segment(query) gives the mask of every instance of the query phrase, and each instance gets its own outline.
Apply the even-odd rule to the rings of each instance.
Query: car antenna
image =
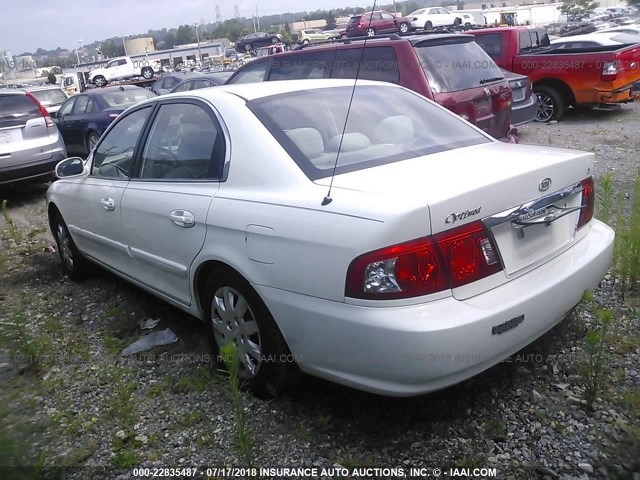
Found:
[[[321,203],[322,206],[326,206],[332,202],[331,193],[333,183],[341,149],[348,121],[350,111],[360,71],[362,64],[368,36],[365,36],[360,59],[358,65],[352,90],[346,114],[342,132],[336,155],[335,163],[334,164],[328,192]],[[374,0],[369,21],[365,35],[370,28],[373,17],[373,13],[375,10],[377,0]]]

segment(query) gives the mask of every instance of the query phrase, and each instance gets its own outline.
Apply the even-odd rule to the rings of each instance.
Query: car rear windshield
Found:
[[[349,21],[348,23],[351,24],[358,23],[362,17],[360,16],[352,16]]]
[[[39,109],[38,105],[30,98],[25,95],[20,94],[0,95],[0,128],[19,126],[25,125],[28,120],[41,118],[42,114]]]
[[[32,94],[44,107],[60,105],[65,102],[68,97],[65,94],[61,89],[49,89],[45,90],[36,90],[31,92]]]
[[[156,96],[154,93],[142,88],[135,88],[137,89],[121,90],[117,90],[102,94],[104,101],[111,107],[126,107]]]
[[[452,92],[474,88],[504,80],[504,76],[500,69],[495,63],[479,45],[472,41],[461,43],[454,40],[449,43],[439,44],[428,42],[419,43],[414,47],[420,60],[422,68],[429,82],[431,89],[434,93],[441,93]]]
[[[336,174],[354,171],[467,146],[490,142],[488,138],[448,111],[419,95],[401,87],[362,85],[356,87],[337,87],[287,93],[249,101],[247,105],[308,177],[313,180],[330,176],[336,164]],[[347,119],[347,110],[351,101],[351,108]]]

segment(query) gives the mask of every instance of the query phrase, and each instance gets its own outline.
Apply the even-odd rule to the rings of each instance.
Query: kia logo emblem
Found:
[[[540,182],[538,187],[539,189],[539,191],[545,191],[549,189],[552,183],[552,180],[549,178],[545,178]]]

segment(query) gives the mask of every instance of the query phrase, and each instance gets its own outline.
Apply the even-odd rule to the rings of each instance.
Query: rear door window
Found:
[[[269,76],[269,81],[282,80],[302,79],[325,78],[329,78],[331,62],[335,52],[326,52],[309,52],[305,54],[277,57],[272,60]]]
[[[501,57],[503,53],[503,41],[502,34],[496,33],[497,34],[476,35],[475,38],[476,43],[491,57],[494,58]]]
[[[424,72],[434,93],[452,92],[480,87],[484,85],[504,80],[504,75],[497,65],[477,43],[473,42],[455,43],[451,42],[439,45],[433,42],[426,41],[422,46],[418,44],[415,49]]]
[[[346,49],[336,51],[336,54],[331,75],[331,78],[340,78],[353,79],[357,77],[362,79],[383,81],[398,84],[399,82],[399,73],[397,59],[395,51],[392,47],[366,47],[363,52],[361,49]]]
[[[236,76],[229,83],[233,84],[240,83],[245,83],[260,82],[264,81],[267,70],[269,65],[268,61],[260,61],[260,63],[253,63],[248,67],[238,72]]]
[[[29,120],[43,117],[36,103],[30,98],[25,95],[0,95],[0,128],[19,126],[23,125]]]

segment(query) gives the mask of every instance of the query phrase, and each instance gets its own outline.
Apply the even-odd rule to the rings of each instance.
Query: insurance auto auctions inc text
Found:
[[[253,471],[237,472],[257,477],[274,478],[361,478],[365,479],[382,478],[439,478],[446,477],[454,479],[459,477],[472,478],[490,478],[498,476],[496,468],[448,468],[444,469],[423,467],[346,467],[337,466],[333,467],[267,467],[244,469]],[[230,472],[215,472],[216,474],[224,476]]]

